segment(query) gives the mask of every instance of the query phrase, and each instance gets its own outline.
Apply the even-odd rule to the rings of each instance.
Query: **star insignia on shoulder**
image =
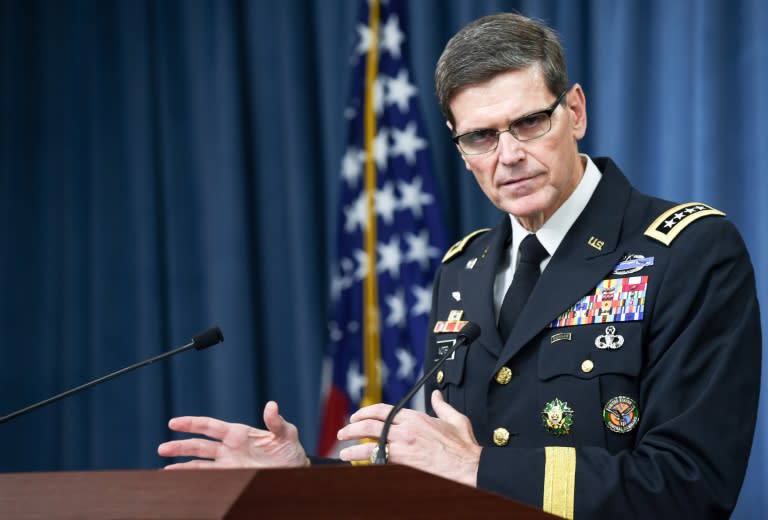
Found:
[[[644,234],[649,237],[669,246],[684,229],[698,219],[709,216],[725,216],[725,213],[705,204],[694,202],[681,204],[669,209],[657,217],[654,221],[646,230]]]
[[[442,259],[442,263],[446,263],[455,257],[459,256],[468,245],[473,240],[478,236],[490,230],[490,228],[483,228],[474,231],[463,238],[450,247]]]

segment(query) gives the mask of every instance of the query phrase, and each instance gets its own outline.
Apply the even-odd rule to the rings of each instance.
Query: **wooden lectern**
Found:
[[[398,518],[500,518],[549,519],[556,518],[530,506],[403,466],[389,465],[363,467],[333,466],[293,469],[250,470],[130,471],[109,471],[0,474],[0,519],[184,519],[188,520],[274,518]]]

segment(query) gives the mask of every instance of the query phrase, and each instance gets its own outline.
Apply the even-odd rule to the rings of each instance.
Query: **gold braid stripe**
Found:
[[[557,515],[570,520],[574,518],[575,473],[576,465],[576,453],[575,448],[565,447],[545,447],[545,468],[543,492],[543,510],[551,514]]]

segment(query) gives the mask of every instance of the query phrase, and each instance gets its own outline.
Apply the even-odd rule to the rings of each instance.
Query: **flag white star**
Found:
[[[413,378],[413,373],[417,363],[417,361],[413,355],[407,350],[399,347],[395,352],[399,364],[397,374],[397,378],[401,380],[408,380]]]
[[[340,297],[341,293],[345,287],[346,283],[345,277],[337,274],[332,272],[330,286],[331,298],[333,302],[337,302]]]
[[[389,152],[389,132],[387,128],[380,128],[374,140],[373,146],[374,150],[373,151],[378,171],[383,172],[387,170],[387,164]]]
[[[411,316],[428,315],[431,309],[432,288],[415,285],[410,289],[415,299],[415,303],[411,306]]]
[[[387,182],[381,189],[376,191],[375,200],[375,204],[376,212],[386,224],[391,225],[394,221],[394,214],[398,207],[398,202],[394,192],[394,187],[391,182]]]
[[[405,234],[405,238],[408,249],[405,255],[406,262],[418,262],[422,270],[429,269],[430,259],[439,256],[440,252],[437,248],[430,246],[429,239],[429,229],[422,229],[418,235],[409,232]]]
[[[358,227],[362,231],[367,228],[367,197],[365,192],[361,192],[361,194],[348,206],[343,209],[345,216],[345,221],[344,228],[347,233],[353,233]]]
[[[384,386],[384,382],[386,382],[389,376],[389,368],[384,360],[379,359],[376,365],[379,375],[381,383],[382,381],[382,386]]]
[[[402,256],[399,243],[399,237],[395,235],[391,238],[389,243],[378,243],[378,250],[380,258],[377,268],[378,273],[388,271],[392,278],[399,278]]]
[[[398,59],[401,57],[401,46],[404,41],[405,37],[399,26],[399,20],[398,16],[393,14],[389,16],[385,24],[381,30],[381,46],[382,50],[387,51],[393,58]]]
[[[343,337],[343,332],[339,327],[337,322],[333,321],[328,323],[329,336],[332,341],[336,342],[340,341]]]
[[[387,94],[386,101],[388,105],[397,104],[401,113],[406,113],[409,108],[409,99],[417,94],[417,88],[409,82],[407,69],[403,68],[398,73],[398,77],[390,79],[387,83]]]
[[[427,148],[427,141],[423,139],[416,134],[417,130],[415,121],[410,121],[404,130],[400,130],[396,128],[393,129],[393,138],[394,142],[391,153],[393,156],[402,155],[406,160],[409,165],[414,165],[416,161],[416,153],[421,150]]]
[[[347,370],[347,393],[354,402],[359,402],[362,397],[362,389],[367,385],[367,378],[360,371],[359,365],[357,361],[352,361]]]
[[[348,188],[352,189],[357,185],[363,170],[362,166],[363,164],[365,155],[363,151],[355,147],[348,147],[342,159],[341,174],[343,179],[346,181]]]
[[[367,253],[362,250],[358,249],[353,252],[354,257],[357,262],[357,268],[354,273],[354,278],[358,280],[362,280],[367,276],[368,272],[369,265],[368,257]]]
[[[358,35],[359,39],[355,51],[357,55],[364,55],[370,50],[372,41],[372,32],[370,28],[366,25],[362,24],[358,24],[356,28]]]
[[[385,300],[389,308],[389,314],[385,322],[387,326],[393,327],[395,326],[402,327],[405,325],[406,315],[406,304],[404,294],[402,289],[398,289],[394,294],[386,296]]]
[[[429,204],[432,204],[434,199],[432,195],[422,191],[422,186],[423,182],[421,177],[415,177],[410,184],[404,181],[398,181],[398,188],[401,194],[400,203],[400,209],[409,209],[415,218],[422,218],[422,207]]]
[[[390,78],[383,75],[378,75],[375,80],[373,86],[373,101],[375,113],[379,116],[383,110],[387,97],[385,94],[385,90],[388,84]]]
[[[344,256],[339,262],[339,267],[340,265],[341,270],[347,278],[348,278],[354,269],[354,261]]]

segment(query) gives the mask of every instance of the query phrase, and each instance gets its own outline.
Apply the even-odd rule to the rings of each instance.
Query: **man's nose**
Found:
[[[513,164],[520,161],[524,158],[524,151],[522,143],[513,136],[509,130],[502,132],[498,135],[499,140],[498,144],[499,152],[499,160],[506,164]]]

